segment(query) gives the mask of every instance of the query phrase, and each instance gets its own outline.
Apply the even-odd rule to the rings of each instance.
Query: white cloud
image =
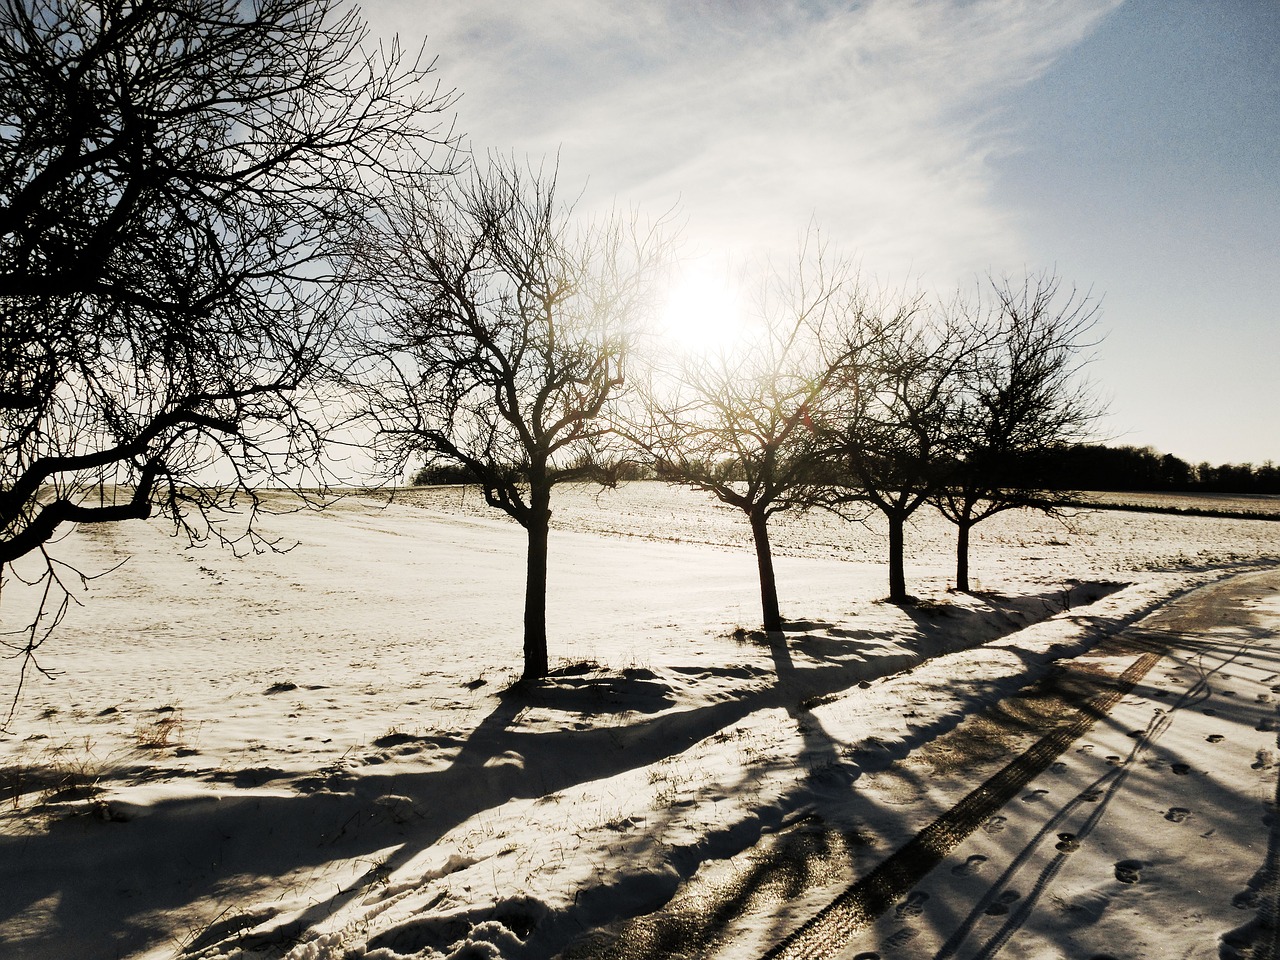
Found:
[[[874,0],[859,4],[821,0],[750,4],[725,0],[630,2],[623,0],[440,0],[423,4],[400,0],[374,0],[365,9],[379,33],[398,29],[407,40],[428,33],[428,50],[439,54],[441,78],[462,92],[459,125],[475,149],[561,156],[566,186],[592,178],[586,201],[638,202],[655,214],[680,199],[692,248],[788,248],[811,217],[876,272],[934,274],[947,284],[960,274],[1021,259],[1020,244],[1010,217],[990,194],[989,156],[1017,146],[1001,133],[989,105],[999,93],[1031,80],[1090,30],[1119,0]]]

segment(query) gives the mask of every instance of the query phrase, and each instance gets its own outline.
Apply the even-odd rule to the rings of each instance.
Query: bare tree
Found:
[[[768,269],[743,341],[710,353],[684,353],[666,358],[651,377],[640,422],[629,431],[635,442],[647,452],[660,478],[709,492],[724,503],[742,511],[750,525],[757,560],[764,630],[772,632],[783,630],[768,529],[771,516],[810,502],[816,460],[815,421],[821,421],[844,355],[832,355],[823,337],[831,313],[846,310],[857,295],[857,279],[846,262],[831,262],[820,250],[810,259],[803,248],[796,266],[785,274]]]
[[[1015,508],[1033,508],[1055,513],[1071,494],[1053,490],[1048,478],[1027,473],[1050,450],[1086,439],[1090,427],[1103,413],[1103,407],[1082,375],[1097,318],[1098,302],[1072,288],[1064,291],[1056,274],[1042,273],[1015,284],[1008,279],[988,278],[995,305],[985,308],[980,296],[968,303],[957,300],[955,312],[960,315],[976,348],[969,352],[953,408],[952,455],[944,483],[934,495],[934,504],[957,528],[956,590],[969,591],[969,545],[972,526],[998,513]]]
[[[905,526],[910,517],[937,493],[945,479],[944,468],[951,458],[955,408],[961,368],[972,345],[957,326],[938,310],[924,310],[919,298],[878,309],[866,309],[849,318],[846,340],[859,344],[846,363],[841,392],[843,406],[833,427],[828,427],[825,454],[830,484],[826,503],[840,509],[852,503],[867,504],[882,513],[888,522],[889,602],[910,603],[905,576]]]
[[[390,199],[383,224],[356,252],[356,268],[373,305],[347,377],[375,431],[374,454],[390,475],[399,475],[414,460],[466,466],[489,504],[517,521],[528,533],[523,677],[534,680],[547,674],[546,581],[551,495],[556,484],[596,477],[612,430],[607,408],[621,392],[633,326],[645,309],[665,252],[657,232],[641,235],[617,216],[586,226],[575,225],[571,206],[558,201],[555,175],[523,168],[513,161],[492,161],[488,168],[439,191],[434,182],[407,184]]]
[[[446,107],[448,98],[426,82],[431,69],[391,47],[369,54],[358,14],[324,0],[50,0],[0,0],[0,534],[0,569],[42,583],[50,600],[10,649],[27,665],[66,605],[54,600],[66,572],[45,549],[62,525],[145,518],[158,509],[196,540],[211,535],[207,517],[237,491],[253,502],[253,479],[293,477],[316,459],[319,425],[304,391],[332,334],[335,317],[329,260],[332,244],[381,178],[408,156],[421,163],[441,137],[421,125]]]

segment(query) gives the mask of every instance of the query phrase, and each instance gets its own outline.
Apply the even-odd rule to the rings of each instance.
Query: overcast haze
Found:
[[[1112,401],[1106,438],[1214,463],[1280,459],[1280,383],[1273,372],[1280,345],[1275,292],[1280,289],[1280,115],[1280,5],[1268,0],[1074,0],[1052,3],[1012,0],[753,3],[597,0],[376,0],[364,6],[375,32],[416,45],[425,33],[444,85],[458,89],[458,127],[470,149],[560,156],[562,182],[575,189],[589,179],[584,206],[618,201],[657,216],[678,202],[687,254],[713,259],[790,250],[810,219],[879,280],[946,291],[981,274],[1049,270],[1103,298],[1105,340],[1093,372]]]

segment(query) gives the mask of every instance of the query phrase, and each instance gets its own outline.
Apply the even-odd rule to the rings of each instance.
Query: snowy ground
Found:
[[[1007,515],[978,528],[972,562],[981,597],[948,594],[952,531],[930,516],[910,534],[909,588],[927,602],[906,610],[876,602],[885,593],[882,531],[823,517],[780,517],[774,534],[787,643],[759,643],[734,631],[758,623],[754,563],[743,522],[699,494],[641,483],[598,496],[571,490],[555,503],[548,613],[557,678],[537,693],[503,694],[519,667],[523,534],[459,489],[416,492],[386,508],[354,497],[325,512],[273,516],[268,525],[296,549],[238,560],[222,550],[190,550],[154,523],[80,529],[58,551],[88,571],[127,564],[93,583],[43,657],[60,678],[31,685],[0,751],[0,955],[24,957],[538,957],[608,950],[624,919],[723,885],[801,834],[825,845],[826,876],[718,919],[720,956],[760,956],[944,813],[1035,733],[1030,725],[989,756],[961,734],[981,726],[984,711],[1049,673],[1054,662],[1086,655],[1119,673],[1139,654],[1104,646],[1175,595],[1280,560],[1280,523],[1115,513],[1081,514],[1069,527],[1032,515]],[[1170,649],[1151,676],[1187,668],[1212,673],[1214,693],[1251,706],[1229,731],[1190,699],[1171,712],[1138,688],[1064,754],[1054,787],[1029,785],[1031,797],[1079,796],[1132,750],[1144,804],[1107,803],[1108,823],[1131,824],[1157,810],[1160,830],[1209,835],[1168,863],[1115,839],[1089,870],[1134,860],[1146,882],[1106,919],[1146,933],[1105,949],[1124,957],[1218,956],[1218,939],[1254,916],[1267,839],[1258,805],[1275,795],[1274,733],[1259,729],[1279,657],[1255,622],[1277,617],[1272,580],[1251,585],[1245,666],[1204,666],[1205,649]],[[842,957],[974,955],[947,944],[936,910],[995,917],[1011,889],[1027,905],[1018,927],[1054,944],[1055,900],[1030,894],[1049,863],[1034,861],[983,904],[991,886],[920,886],[844,942]],[[1080,836],[1091,810],[1018,800],[1006,831],[976,831],[934,872],[993,879],[998,855],[979,843],[1028,845],[1046,823]],[[1168,952],[1180,919],[1147,891],[1175,889],[1161,878],[1189,868],[1219,875],[1226,899],[1177,892],[1178,909],[1196,909],[1196,952]],[[1093,854],[1082,840],[1054,889],[1096,906],[1088,871],[1061,887]],[[1190,776],[1160,774],[1143,763],[1191,743]],[[1021,953],[1011,939],[1001,956],[1093,956],[1070,951]],[[5,595],[7,624],[22,605],[10,584]],[[1238,775],[1209,784],[1219,764]],[[1221,763],[1232,750],[1250,763]]]

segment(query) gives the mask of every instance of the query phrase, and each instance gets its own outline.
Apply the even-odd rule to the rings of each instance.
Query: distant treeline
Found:
[[[1280,468],[1269,460],[1258,467],[1250,463],[1213,465],[1206,462],[1193,465],[1171,454],[1163,454],[1150,447],[1090,445],[1077,445],[1038,452],[1033,463],[1013,467],[1015,473],[1039,477],[1050,488],[1059,490],[1204,492],[1242,494],[1280,494]],[[1010,477],[1010,483],[1016,483],[1022,477]]]
[[[1198,492],[1241,494],[1280,494],[1280,466],[1268,461],[1259,466],[1248,463],[1215,465],[1207,463],[1191,464],[1171,454],[1162,454],[1152,447],[1114,446],[1082,444],[1042,451],[1007,464],[1007,486],[1072,490],[1131,492],[1141,491]],[[438,464],[420,469],[413,477],[413,483],[419,485],[474,483],[476,479],[467,468],[453,464]],[[617,480],[654,479],[656,472],[646,464],[624,463],[613,468]]]
[[[474,472],[464,465],[447,463],[438,463],[422,467],[413,474],[411,481],[412,485],[443,485],[472,484],[481,482]],[[659,479],[658,475],[654,468],[648,464],[629,461],[621,461],[598,467],[591,478],[593,481],[611,483],[615,482]]]

